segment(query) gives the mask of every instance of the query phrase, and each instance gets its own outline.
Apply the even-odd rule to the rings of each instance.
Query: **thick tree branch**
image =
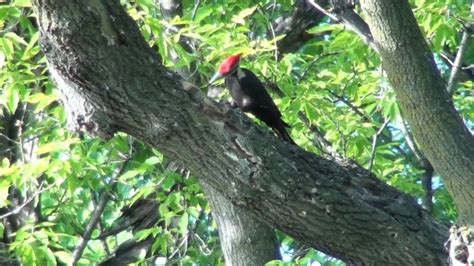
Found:
[[[316,36],[307,32],[307,30],[321,22],[325,17],[325,15],[317,10],[308,3],[307,0],[296,0],[294,11],[290,16],[280,18],[276,21],[274,23],[272,27],[274,35],[282,35],[286,36],[277,43],[279,58],[281,58],[283,54],[295,52],[300,49],[308,41]],[[328,0],[322,0],[320,4],[326,5],[328,4]]]
[[[122,131],[141,139],[157,148],[174,161],[186,166],[190,171],[241,208],[245,208],[259,219],[279,229],[306,244],[351,263],[414,265],[442,265],[446,259],[442,244],[446,239],[446,228],[435,221],[416,204],[416,200],[387,185],[359,166],[348,163],[338,163],[318,157],[301,149],[280,141],[270,133],[262,131],[241,114],[206,98],[196,87],[180,81],[179,77],[163,67],[155,51],[148,47],[135,24],[116,1],[80,0],[38,0],[33,2],[37,6],[42,46],[48,60],[49,70],[61,91],[71,114],[95,125],[96,132],[106,136]]]
[[[401,108],[422,151],[433,165],[434,169],[445,178],[445,182],[459,209],[461,223],[463,222],[474,223],[474,180],[473,176],[474,170],[474,139],[455,109],[434,61],[432,54],[418,27],[414,16],[407,1],[398,1],[386,0],[380,1],[366,0],[361,2],[363,8],[367,15],[370,27],[377,44],[383,63],[384,68],[395,91]]]
[[[347,28],[355,33],[369,46],[377,52],[377,47],[374,42],[372,34],[368,25],[360,16],[360,15],[355,12],[354,7],[353,0],[330,0],[332,6],[332,10]]]

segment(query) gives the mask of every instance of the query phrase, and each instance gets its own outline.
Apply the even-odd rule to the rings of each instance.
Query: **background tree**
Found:
[[[35,1],[36,18],[28,1],[20,0],[1,7],[0,59],[2,106],[0,145],[3,165],[0,169],[1,264],[54,265],[60,263],[176,263],[221,264],[256,265],[281,257],[269,264],[343,263],[325,255],[321,251],[350,264],[438,265],[447,262],[443,244],[448,238],[448,225],[457,222],[450,232],[449,250],[452,262],[469,263],[472,218],[473,139],[471,134],[473,117],[472,76],[472,4],[467,1],[411,1],[364,1],[354,6],[351,1],[255,1],[221,2],[161,1],[159,6],[151,1],[67,1]],[[202,86],[225,56],[238,52],[246,54],[243,64],[265,78],[301,150],[278,141],[262,124],[256,126],[240,113],[208,99],[193,84]],[[228,92],[210,87],[206,94],[218,101],[225,101]],[[41,32],[43,54],[37,44]]]

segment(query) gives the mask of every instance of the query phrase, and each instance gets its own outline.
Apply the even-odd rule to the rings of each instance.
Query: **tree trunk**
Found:
[[[366,0],[361,2],[363,10],[367,13],[368,21],[389,79],[396,93],[399,104],[406,118],[421,149],[438,173],[444,177],[444,181],[458,208],[458,222],[461,226],[453,226],[450,231],[450,237],[447,245],[450,255],[450,265],[469,265],[474,259],[474,244],[471,240],[474,236],[472,229],[474,222],[474,147],[474,139],[457,112],[438,70],[431,52],[419,29],[415,18],[407,1],[381,0],[383,1]]]
[[[237,206],[247,210],[260,220],[290,235],[303,243],[349,262],[382,265],[442,265],[446,260],[443,244],[447,238],[446,229],[423,211],[412,198],[387,185],[359,166],[349,163],[339,163],[321,158],[299,148],[280,141],[269,132],[264,132],[239,112],[216,103],[202,95],[198,88],[180,81],[179,77],[162,66],[156,52],[148,47],[134,22],[119,5],[119,1],[79,0],[35,0],[40,28],[42,48],[47,58],[50,73],[63,94],[64,101],[74,122],[103,136],[109,136],[120,130],[139,138],[157,148],[171,159],[186,167],[194,174]]]
[[[383,66],[395,91],[402,111],[408,122],[421,149],[438,173],[444,177],[444,181],[458,208],[460,223],[474,224],[474,160],[474,138],[465,125],[456,110],[450,96],[447,92],[431,52],[418,26],[407,0],[386,0],[380,1],[366,0],[361,2],[363,10],[367,13],[367,18],[383,62]]]
[[[242,207],[233,205],[224,195],[216,190],[211,186],[201,182],[207,197],[211,205],[213,218],[217,221],[220,242],[224,256],[226,265],[263,265],[272,260],[280,259],[279,248],[274,230],[269,226],[256,218],[253,214]]]

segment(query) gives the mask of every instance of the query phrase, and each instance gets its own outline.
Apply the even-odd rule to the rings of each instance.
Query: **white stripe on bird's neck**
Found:
[[[238,77],[245,76],[245,74],[241,69],[239,66],[236,71],[237,71],[237,75]]]
[[[239,65],[238,65],[227,75],[234,75],[232,74],[236,73],[238,77],[241,76],[245,76],[244,72],[241,69]]]

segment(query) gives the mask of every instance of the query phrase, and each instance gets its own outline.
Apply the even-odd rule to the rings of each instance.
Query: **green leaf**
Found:
[[[245,23],[245,18],[249,16],[254,13],[257,7],[258,6],[254,6],[254,7],[247,8],[240,11],[239,14],[236,15],[232,17],[232,22],[237,23],[235,24],[240,24],[244,25]]]
[[[0,38],[0,47],[3,51],[7,59],[12,59],[14,54],[14,47],[12,41],[6,38]]]
[[[5,55],[1,50],[0,53],[0,72],[5,65]]]
[[[63,251],[58,251],[53,254],[58,258],[59,262],[60,261],[67,265],[71,265],[72,263],[72,257],[70,253]]]
[[[269,262],[268,262],[264,265],[267,266],[282,266],[285,264],[280,260],[274,260]]]
[[[133,178],[139,175],[140,173],[141,175],[141,171],[134,170],[130,170],[128,171],[127,171],[123,174],[121,175],[120,180],[127,180],[131,178]]]
[[[14,1],[13,6],[18,7],[32,7],[31,2],[31,0],[15,0],[15,3]]]
[[[186,210],[192,217],[197,219],[198,217],[199,219],[199,212],[196,207],[190,206],[192,207],[187,208]]]
[[[145,161],[144,163],[148,165],[153,165],[157,164],[161,162],[161,159],[160,158],[156,156],[153,156],[151,157],[146,160]]]
[[[169,211],[168,207],[164,204],[161,204],[159,207],[159,212],[161,217],[165,217],[169,212]]]
[[[7,89],[7,105],[8,111],[12,114],[14,114],[18,106],[20,100],[20,96],[19,91],[17,88],[17,86],[9,86]]]
[[[188,222],[189,224],[189,218],[188,213],[185,212],[180,218],[178,226],[179,228],[179,233],[183,235],[187,232]]]
[[[36,152],[37,155],[39,155],[52,152],[54,151],[68,149],[70,145],[74,144],[79,142],[79,139],[73,138],[71,139],[69,139],[61,141],[47,143],[39,146]]]
[[[209,17],[214,11],[213,9],[209,8],[202,9],[200,8],[197,13],[194,20],[195,23],[198,23],[204,19]]]
[[[304,104],[305,112],[309,120],[310,124],[314,124],[312,123],[318,119],[317,109],[316,111],[316,109],[311,103]]]
[[[17,33],[11,32],[7,32],[4,36],[9,38],[15,42],[16,43],[17,43],[27,46],[28,44],[24,39],[16,34]]]
[[[33,34],[23,53],[22,60],[27,60],[36,55],[39,51],[39,49],[32,49],[35,47],[39,48],[38,44],[37,46],[37,42],[40,36],[39,31]]]
[[[10,162],[8,158],[4,157],[6,158],[3,158],[2,163],[2,167],[4,168],[8,168],[10,166]]]
[[[309,30],[308,33],[314,34],[324,32],[331,32],[337,29],[342,29],[345,27],[341,24],[321,24]]]
[[[35,113],[39,113],[38,112],[43,110],[49,105],[53,102],[57,100],[57,96],[55,95],[47,95],[43,93],[35,93],[27,97],[26,101],[30,103],[34,103],[37,104],[35,108]]]
[[[171,189],[175,184],[176,183],[173,175],[172,174],[168,174],[165,178],[161,184],[161,187],[166,191],[170,191]]]
[[[7,182],[4,182],[0,183],[0,208],[3,207],[4,207],[8,204],[8,200],[10,184],[7,183]]]
[[[42,246],[37,249],[38,264],[48,266],[55,266],[56,264],[55,256],[53,252],[48,248],[46,246]]]

